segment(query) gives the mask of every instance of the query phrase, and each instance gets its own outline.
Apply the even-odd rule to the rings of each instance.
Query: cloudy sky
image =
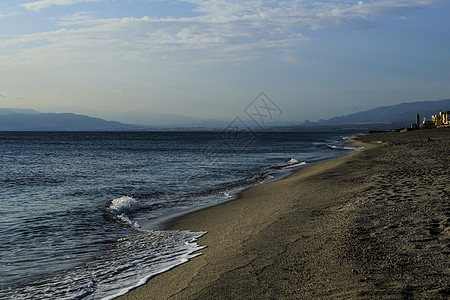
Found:
[[[44,112],[74,112],[106,117],[119,112],[148,112],[174,113],[202,118],[230,119],[241,114],[244,108],[263,90],[283,111],[283,120],[315,120],[379,106],[421,100],[436,100],[450,97],[450,1],[428,0],[390,0],[344,1],[330,0],[314,1],[290,0],[278,1],[194,0],[178,1],[142,0],[50,0],[33,1],[3,0],[0,4],[0,107],[32,108]]]

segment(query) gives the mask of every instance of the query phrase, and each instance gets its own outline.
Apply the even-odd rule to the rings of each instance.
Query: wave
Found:
[[[271,167],[273,169],[286,169],[293,168],[301,166],[308,164],[304,161],[301,162],[293,158],[292,157],[289,161],[283,164],[276,165]]]
[[[326,146],[331,149],[340,150],[348,150],[355,151],[363,149],[365,147],[357,147],[345,145],[331,145],[327,144]]]
[[[223,195],[224,195],[226,199],[232,198],[234,196],[231,196],[229,191],[225,191],[224,193],[223,191]]]
[[[50,298],[67,300],[72,299],[113,299],[124,294],[134,288],[144,284],[152,277],[180,265],[201,254],[196,252],[206,247],[198,244],[196,240],[207,232],[175,231],[144,231],[120,239],[95,258],[83,264],[63,271],[55,272],[54,275],[37,280],[30,286],[15,287],[9,286],[0,291],[0,299],[46,299]]]
[[[100,280],[104,279],[105,285],[97,287],[94,299],[113,299],[128,292],[134,288],[144,284],[151,278],[158,274],[165,272],[202,254],[197,252],[207,246],[201,246],[196,242],[199,237],[203,236],[207,232],[175,231],[148,231],[134,236],[130,236],[120,239],[117,246],[109,254],[113,257],[105,257],[104,262],[116,261],[115,266],[108,268],[101,268],[102,272],[99,274]],[[112,282],[107,278],[112,275],[117,279]]]
[[[256,183],[261,183],[265,181],[270,180],[274,178],[274,176],[270,174],[257,174],[247,180],[247,183],[251,183],[249,184]]]
[[[139,224],[135,221],[131,220],[127,214],[134,212],[140,208],[140,204],[138,200],[132,197],[128,196],[122,196],[122,197],[111,200],[109,207],[108,205],[108,210],[119,222],[124,223],[130,226],[136,228],[140,228]]]

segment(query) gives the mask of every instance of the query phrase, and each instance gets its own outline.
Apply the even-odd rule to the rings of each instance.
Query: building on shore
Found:
[[[449,118],[450,112],[450,111],[439,111],[441,112],[437,115],[433,115],[432,118],[432,120],[435,124],[436,127],[445,127],[450,126]]]
[[[427,120],[425,117],[422,123],[422,128],[426,128],[445,127],[450,127],[450,120],[449,122],[450,111],[441,111],[436,115],[432,115],[431,120]]]
[[[420,129],[421,125],[420,124],[420,116],[419,112],[416,116],[416,123],[411,124],[410,127],[412,129]]]

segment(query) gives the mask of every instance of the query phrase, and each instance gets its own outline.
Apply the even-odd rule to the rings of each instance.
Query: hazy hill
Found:
[[[38,114],[41,113],[37,111],[32,109],[28,109],[10,108],[0,108],[0,116],[2,116],[14,114]]]
[[[147,110],[142,110],[140,111],[132,111],[117,113],[95,112],[91,114],[100,116],[105,119],[114,120],[124,123],[129,124],[134,124],[156,126],[163,127],[176,125],[181,126],[195,124],[204,122],[206,120],[199,118],[193,117],[177,114],[161,113]]]
[[[404,123],[404,127],[416,122],[416,116],[419,112],[422,121],[424,117],[431,118],[431,115],[438,114],[441,109],[443,111],[450,110],[450,99],[444,99],[446,100],[432,101],[425,101],[397,104],[399,105],[386,106],[380,107],[366,111],[360,112],[338,117],[336,117],[326,120],[321,120],[316,123],[321,124],[334,125],[341,124],[372,123]]]
[[[95,118],[83,115],[79,115],[70,113],[62,113],[58,114],[54,113],[38,113],[34,114],[14,113],[12,114],[0,115],[0,130],[3,131],[102,131],[125,130],[136,129],[132,125],[128,125],[113,121],[107,121],[99,118]]]

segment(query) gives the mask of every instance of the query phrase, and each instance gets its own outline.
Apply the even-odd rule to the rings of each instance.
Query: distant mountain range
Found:
[[[178,126],[182,126],[188,124],[193,124],[202,123],[206,120],[199,118],[193,117],[177,114],[161,113],[147,110],[135,110],[133,111],[129,111],[117,113],[111,113],[99,112],[98,116],[99,115],[109,120],[113,120],[118,121],[122,123],[129,124],[136,124],[150,126],[157,126],[164,127],[177,125]]]
[[[139,129],[135,126],[113,121],[107,121],[99,118],[95,118],[83,115],[79,115],[70,113],[35,113],[35,111],[29,110],[7,114],[3,109],[0,109],[0,131],[113,131],[134,130]]]
[[[227,126],[229,122],[217,120],[205,120],[186,117],[181,120],[187,123],[161,126],[133,125],[91,117],[84,115],[69,113],[43,113],[30,109],[0,108],[0,131],[137,131],[160,130],[197,130],[213,129],[218,130]],[[327,120],[296,122],[279,122],[270,124],[271,130],[291,128],[298,128],[302,130],[312,127],[328,128],[332,127],[337,128],[385,129],[394,129],[415,123],[417,112],[423,118],[429,118],[434,114],[438,114],[440,110],[445,111],[450,110],[450,99],[435,101],[421,101],[380,107],[369,110],[332,118]],[[150,125],[151,120],[147,120]]]
[[[422,121],[424,117],[429,118],[434,114],[438,114],[440,110],[445,111],[450,110],[450,99],[444,99],[446,100],[432,101],[423,101],[393,105],[389,106],[384,106],[365,111],[342,116],[316,122],[318,124],[334,125],[341,124],[353,124],[357,123],[361,124],[370,123],[404,123],[406,127],[411,123],[415,123],[417,113],[419,113]]]

